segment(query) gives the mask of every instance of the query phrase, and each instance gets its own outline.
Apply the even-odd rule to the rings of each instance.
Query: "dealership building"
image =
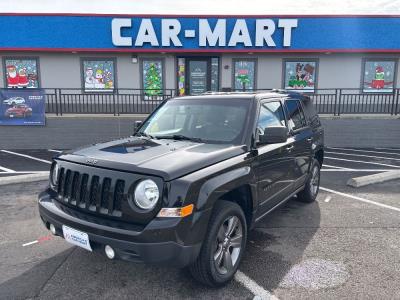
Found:
[[[0,54],[2,60],[0,88],[47,88],[76,89],[84,93],[109,93],[121,89],[140,89],[148,96],[160,96],[162,90],[171,90],[177,95],[192,95],[209,91],[278,88],[296,89],[311,93],[323,89],[354,89],[362,93],[392,93],[399,84],[397,75],[400,49],[400,18],[391,16],[212,16],[134,15],[4,14],[0,17],[1,27],[7,29],[0,32]]]

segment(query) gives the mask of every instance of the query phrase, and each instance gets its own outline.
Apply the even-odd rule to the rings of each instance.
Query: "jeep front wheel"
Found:
[[[211,287],[221,286],[227,283],[232,279],[238,268],[245,248],[247,236],[247,226],[244,214],[240,206],[234,203],[228,201],[220,200],[216,204],[210,220],[208,234],[203,243],[201,251],[198,258],[189,268],[192,275],[195,279]]]

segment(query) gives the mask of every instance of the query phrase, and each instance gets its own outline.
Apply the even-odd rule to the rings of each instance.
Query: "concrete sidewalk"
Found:
[[[135,120],[143,120],[147,115],[123,115],[119,116],[98,114],[100,115],[65,115],[61,116],[47,115],[46,120],[46,126],[14,126],[2,127],[0,143],[0,149],[69,149],[89,144],[130,136],[133,132]],[[321,115],[321,121],[325,129],[325,142],[327,146],[352,147],[400,147],[400,120],[398,116],[382,115],[343,115],[336,117],[329,115]]]

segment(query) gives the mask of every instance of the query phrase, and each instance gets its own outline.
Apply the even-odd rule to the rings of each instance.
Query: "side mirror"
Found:
[[[143,122],[138,120],[134,122],[134,134],[136,133],[141,126]]]
[[[259,137],[259,143],[261,144],[265,144],[282,143],[287,141],[287,137],[288,133],[287,127],[283,126],[272,126],[270,127],[266,127],[264,130],[264,134],[260,134]]]

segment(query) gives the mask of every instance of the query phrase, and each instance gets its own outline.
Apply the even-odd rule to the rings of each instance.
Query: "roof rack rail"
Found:
[[[207,91],[200,94],[201,95],[221,95],[240,94],[252,94],[271,93],[287,94],[298,95],[302,95],[304,94],[298,91],[283,89],[259,89],[261,90],[243,91]]]

